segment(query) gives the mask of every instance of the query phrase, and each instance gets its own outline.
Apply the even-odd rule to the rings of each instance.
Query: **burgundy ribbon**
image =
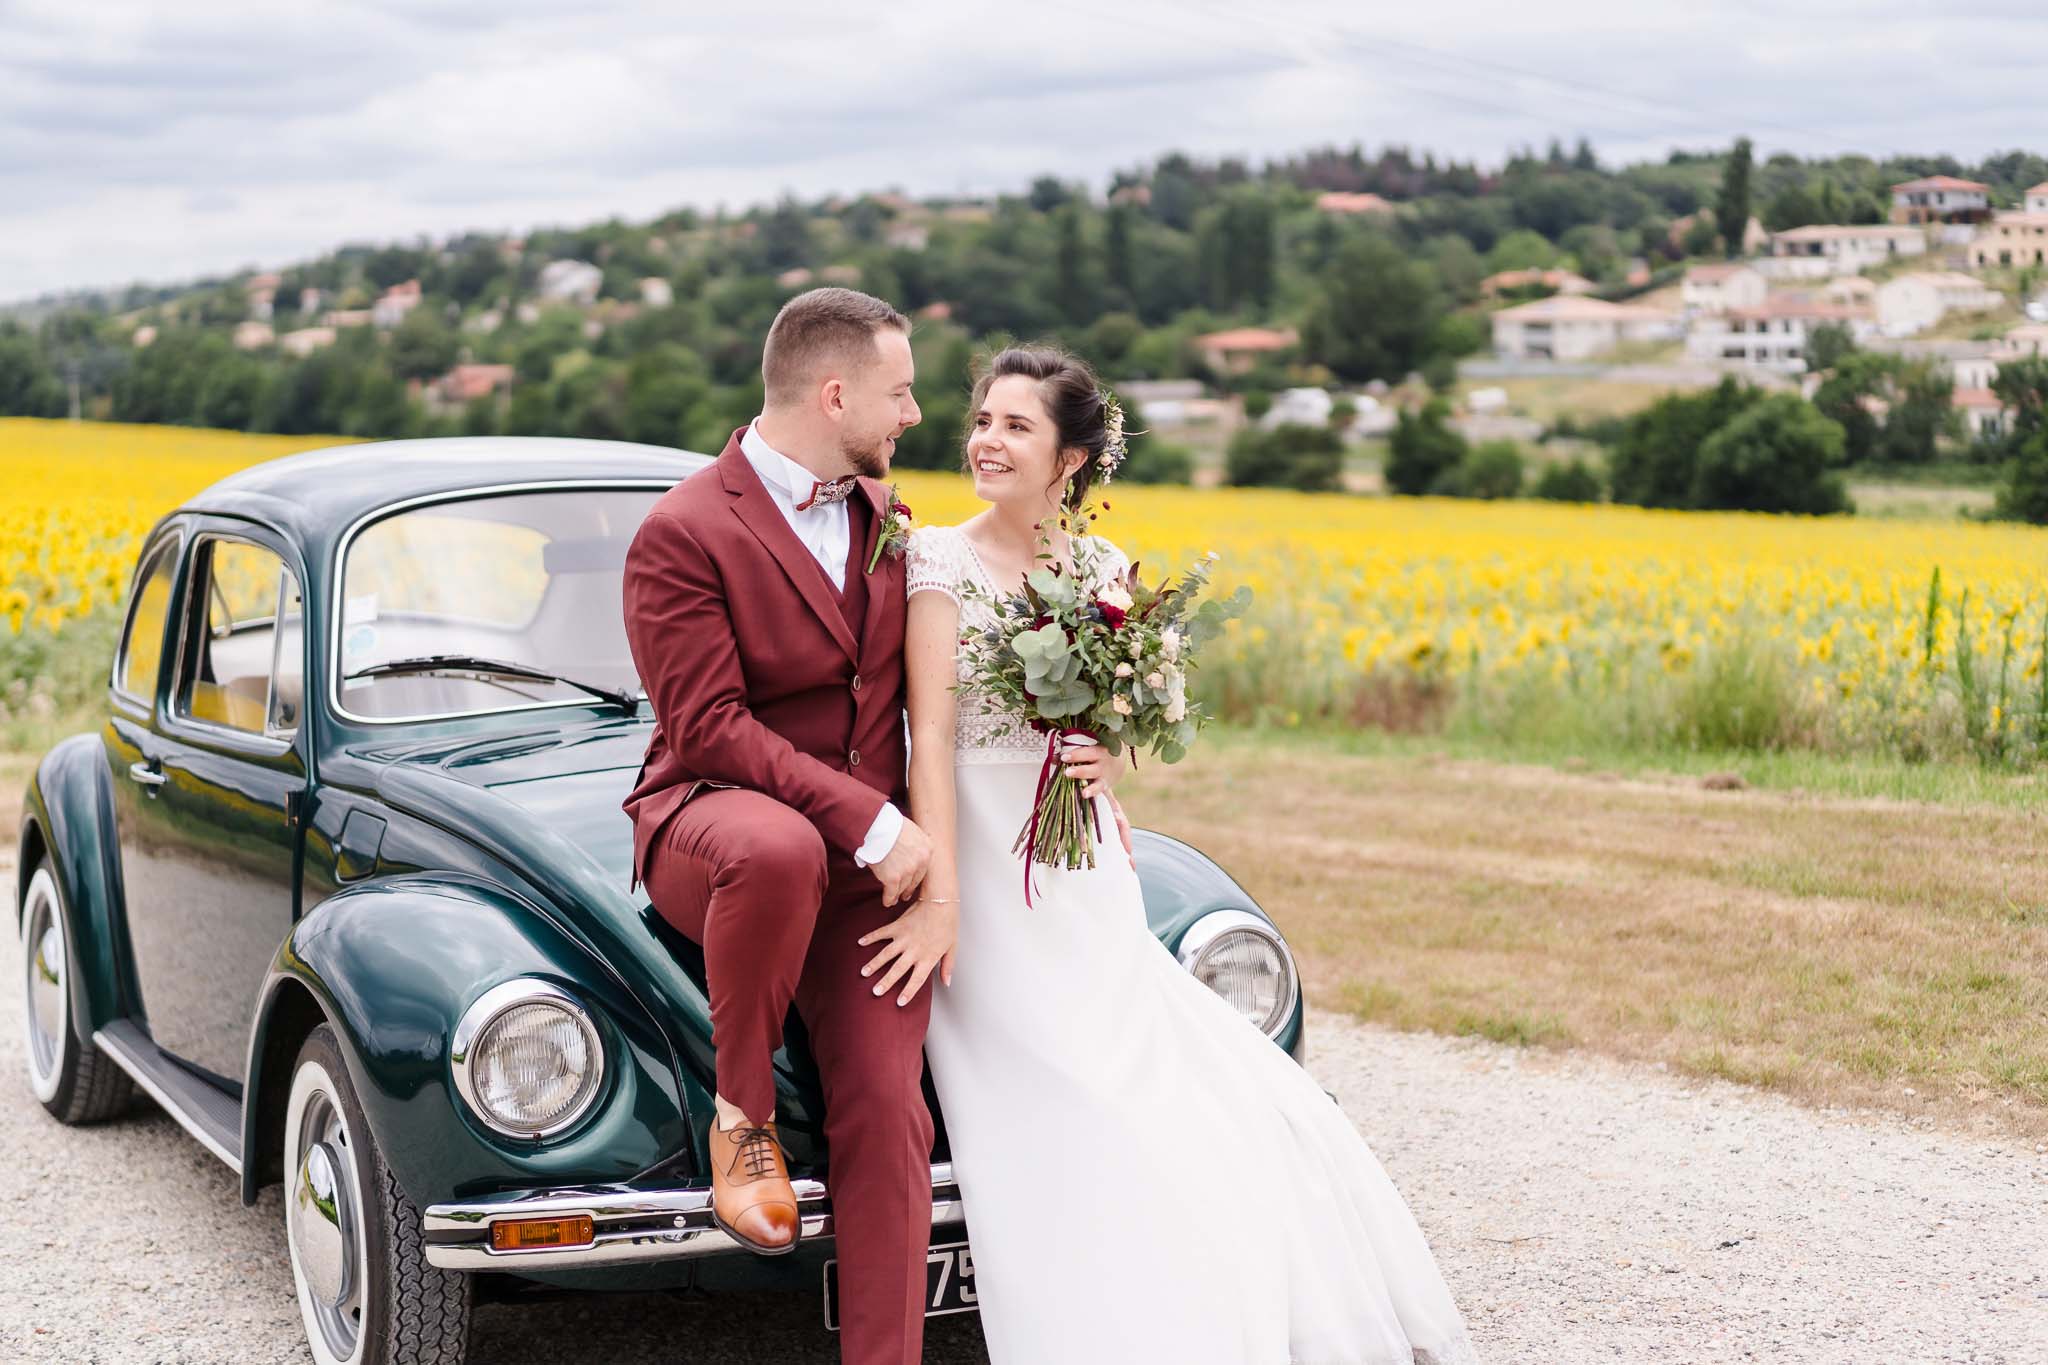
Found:
[[[1053,729],[1048,732],[1047,752],[1038,777],[1028,829],[1024,859],[1025,897],[1027,908],[1032,908],[1032,870],[1034,865],[1044,797],[1049,786],[1060,776],[1059,749],[1062,740],[1070,737],[1099,743],[1098,737],[1091,732],[1075,729]],[[1088,814],[1095,839],[1099,843],[1101,839],[1099,813],[1091,800],[1088,804]]]

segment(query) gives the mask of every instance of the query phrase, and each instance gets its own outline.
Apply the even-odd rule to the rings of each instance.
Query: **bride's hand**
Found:
[[[880,997],[908,973],[909,978],[895,1003],[906,1006],[936,969],[943,984],[951,985],[958,920],[958,897],[937,899],[920,898],[895,920],[868,933],[858,941],[861,946],[884,940],[887,944],[860,972],[864,978],[888,968],[872,992]]]
[[[1112,755],[1102,744],[1089,740],[1069,739],[1062,741],[1060,758],[1065,776],[1085,782],[1081,795],[1086,800],[1100,794],[1109,794],[1112,785],[1126,770],[1127,764],[1125,754]]]

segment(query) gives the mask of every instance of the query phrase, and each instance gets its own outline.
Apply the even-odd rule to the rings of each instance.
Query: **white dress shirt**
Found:
[[[845,502],[819,503],[800,511],[795,504],[810,497],[816,478],[809,470],[776,450],[760,434],[756,424],[750,424],[741,439],[741,450],[799,540],[829,576],[835,587],[843,591],[850,536],[850,516]],[[875,819],[863,843],[854,853],[855,862],[864,867],[881,861],[894,848],[905,818],[892,803],[886,803]]]

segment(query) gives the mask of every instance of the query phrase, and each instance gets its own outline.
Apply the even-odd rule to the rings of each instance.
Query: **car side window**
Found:
[[[202,542],[195,552],[190,605],[185,615],[185,643],[181,649],[175,711],[181,718],[248,734],[288,740],[296,729],[299,714],[303,609],[296,580],[275,552],[249,542],[217,536]]]
[[[170,606],[178,543],[174,537],[163,543],[138,575],[134,601],[116,660],[112,683],[119,692],[147,703],[153,701],[161,664],[163,642]]]

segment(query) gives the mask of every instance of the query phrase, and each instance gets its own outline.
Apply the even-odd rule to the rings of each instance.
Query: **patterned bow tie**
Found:
[[[815,505],[843,502],[852,492],[857,485],[857,476],[849,475],[830,481],[815,481],[810,496],[795,505],[797,511],[808,510]]]

